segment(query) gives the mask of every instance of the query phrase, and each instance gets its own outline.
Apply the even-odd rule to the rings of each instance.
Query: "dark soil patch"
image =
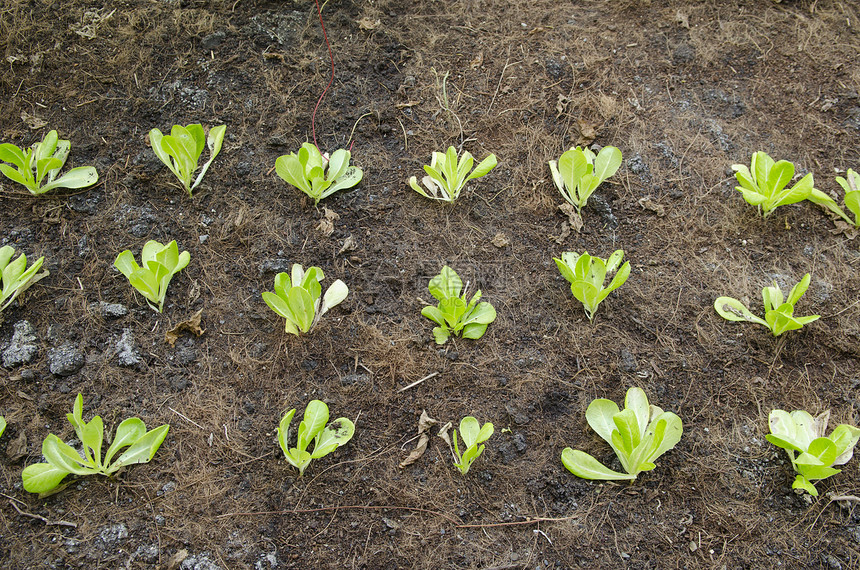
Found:
[[[328,59],[313,3],[244,0],[64,2],[7,0],[0,9],[2,141],[28,146],[52,128],[72,141],[71,166],[96,165],[102,178],[96,188],[33,198],[3,179],[2,240],[34,259],[44,254],[50,274],[4,313],[0,339],[5,347],[24,319],[32,326],[32,354],[4,371],[0,410],[10,425],[0,441],[0,560],[4,568],[771,568],[857,568],[860,563],[860,507],[829,502],[828,493],[860,496],[858,460],[818,486],[822,496],[813,502],[790,491],[793,475],[785,455],[764,440],[770,409],[832,410],[834,422],[860,423],[860,271],[857,242],[831,233],[833,221],[810,204],[783,207],[764,221],[736,193],[729,167],[760,149],[814,173],[819,190],[837,191],[833,172],[860,168],[860,9],[849,1],[496,1],[427,2],[330,0],[323,11],[337,66],[333,86],[316,116],[317,139],[325,151],[347,145],[354,130],[353,159],[366,173],[359,188],[331,196],[317,208],[272,173],[275,160],[310,138],[311,112],[329,76]],[[21,489],[21,469],[39,460],[41,440],[50,432],[73,438],[65,417],[77,392],[84,394],[85,418],[100,413],[109,427],[134,414],[151,426],[170,422],[171,433],[151,464],[130,468],[115,479],[75,478],[63,492],[41,500]],[[632,485],[599,484],[574,478],[559,463],[564,446],[583,449],[611,465],[613,459],[585,422],[584,410],[596,396],[619,400],[635,384],[656,404],[683,417],[685,434],[679,445]],[[347,282],[352,294],[308,338],[291,338],[260,296],[295,261]],[[429,279],[448,263],[497,307],[499,317],[482,339],[434,345],[429,321],[419,316]],[[591,199],[582,231],[560,239],[565,221],[546,163],[568,148],[591,140],[623,150],[622,170]],[[284,412],[315,397],[327,401],[334,415],[357,420],[354,441],[297,477],[277,448],[274,430]],[[149,129],[196,122],[228,125],[226,143],[193,200],[186,197],[143,141]],[[711,306],[720,294],[746,298],[759,310],[761,288],[777,278],[794,283],[810,271],[814,282],[797,309],[823,318],[775,341],[764,328],[721,321]],[[148,239],[177,240],[192,262],[171,284],[163,315],[154,314],[112,266],[118,252],[139,249]],[[628,282],[601,306],[592,326],[551,260],[565,250],[605,256],[623,247],[634,269]],[[471,185],[453,208],[424,200],[405,185],[435,151],[452,144],[501,161],[496,171]],[[400,470],[424,409],[443,423],[471,414],[496,425],[496,434],[467,477],[460,476],[436,433],[424,458]],[[202,308],[205,334],[166,344],[164,332]],[[340,216],[330,236],[317,229],[325,206]],[[95,9],[110,17],[86,29]],[[398,389],[435,372],[439,374],[408,390]],[[449,106],[441,107],[444,74]],[[339,252],[349,237],[356,248]],[[501,233],[510,245],[491,243]]]

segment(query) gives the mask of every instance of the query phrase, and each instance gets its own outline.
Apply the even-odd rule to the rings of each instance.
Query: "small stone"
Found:
[[[120,366],[129,367],[137,366],[142,360],[138,350],[135,346],[134,336],[131,328],[125,328],[121,337],[117,342],[115,346],[118,362]]]
[[[74,374],[84,366],[85,362],[85,357],[83,353],[74,346],[69,344],[66,344],[58,348],[52,349],[48,352],[48,363],[50,372],[56,376],[68,376]]]
[[[638,369],[638,364],[633,354],[625,348],[622,348],[619,353],[619,368],[622,372],[631,373],[635,373]]]
[[[3,364],[4,368],[13,368],[31,362],[37,354],[39,349],[37,345],[33,344],[37,339],[35,330],[27,320],[16,322],[14,326],[12,339],[2,354]]]
[[[224,40],[226,36],[225,32],[221,31],[217,31],[203,38],[201,42],[201,47],[205,50],[212,50],[220,45]]]

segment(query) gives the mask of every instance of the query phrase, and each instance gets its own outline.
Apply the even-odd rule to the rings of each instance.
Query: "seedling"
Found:
[[[4,433],[7,425],[5,418],[2,416],[0,416],[0,437]]]
[[[833,199],[815,188],[812,173],[808,174],[790,188],[786,188],[795,175],[795,167],[793,163],[783,160],[776,162],[765,152],[759,151],[753,154],[750,167],[740,164],[732,165],[735,176],[740,185],[735,189],[741,192],[744,198],[749,204],[757,207],[762,217],[766,217],[778,207],[808,200],[832,210],[837,207]]]
[[[409,179],[409,184],[413,190],[428,198],[453,203],[459,196],[467,181],[482,177],[489,173],[497,164],[496,156],[491,154],[481,162],[472,170],[474,158],[467,150],[459,160],[455,148],[450,146],[446,153],[438,152],[432,152],[431,164],[423,167],[427,175],[422,178],[422,182],[428,191],[423,190],[414,176]]]
[[[285,332],[297,335],[311,331],[327,311],[340,303],[347,297],[349,291],[343,280],[335,280],[322,297],[321,282],[324,278],[323,270],[318,267],[310,267],[306,272],[300,264],[292,264],[291,275],[284,272],[276,274],[274,284],[274,292],[262,292],[262,298],[272,310],[285,319]]]
[[[177,244],[175,240],[166,245],[153,240],[144,244],[141,255],[141,261],[142,267],[137,264],[131,251],[127,250],[119,254],[115,261],[114,265],[121,273],[127,277],[132,286],[146,298],[149,306],[154,310],[161,313],[163,309],[167,288],[173,276],[187,266],[190,260],[190,254],[186,251],[179,253]]]
[[[147,432],[143,421],[135,417],[124,420],[117,428],[111,444],[103,459],[102,452],[104,433],[102,418],[95,416],[89,423],[82,420],[83,397],[79,393],[73,407],[73,413],[67,415],[67,419],[72,425],[83,447],[83,455],[51,433],[43,442],[42,453],[48,463],[39,463],[26,467],[22,474],[23,486],[30,493],[45,493],[57,487],[68,474],[84,475],[99,474],[110,476],[123,467],[134,464],[149,463],[167,435],[169,428],[166,424]],[[113,457],[125,447],[127,448],[114,462]]]
[[[488,422],[481,426],[478,420],[470,415],[462,419],[460,423],[460,436],[463,440],[464,446],[464,451],[461,456],[458,447],[457,429],[453,433],[453,442],[455,459],[454,463],[463,475],[467,474],[472,464],[483,452],[485,448],[484,442],[488,440],[494,433],[494,427],[492,423]]]
[[[477,339],[484,335],[489,324],[495,320],[497,315],[493,306],[487,302],[478,302],[482,295],[481,290],[477,290],[470,300],[466,301],[466,294],[462,281],[455,271],[448,266],[444,266],[439,275],[433,277],[429,283],[429,291],[439,302],[437,307],[429,305],[422,309],[421,314],[439,325],[433,329],[433,335],[437,344],[445,344],[451,335],[460,335],[464,338]]]
[[[622,161],[622,153],[618,148],[611,146],[603,147],[596,156],[588,147],[583,149],[577,146],[561,155],[558,161],[550,160],[549,164],[554,183],[566,201],[570,203],[579,212],[587,203],[589,197],[601,183],[616,173]]]
[[[615,403],[607,399],[595,399],[586,410],[586,419],[595,432],[613,448],[626,473],[616,472],[606,467],[589,454],[568,447],[563,450],[561,457],[562,462],[569,471],[578,477],[595,480],[634,480],[640,472],[655,469],[654,461],[663,454],[675,447],[681,437],[683,430],[681,418],[671,412],[665,412],[657,406],[650,405],[644,391],[636,386],[628,390],[625,399],[625,409],[621,412]]]
[[[221,150],[226,129],[225,124],[210,129],[207,137],[201,124],[191,124],[184,127],[180,125],[173,125],[170,135],[163,135],[159,129],[153,128],[149,133],[150,144],[157,157],[170,169],[180,182],[190,198],[194,189],[199,185],[214,159]],[[192,178],[198,167],[198,162],[205,146],[209,148],[210,158],[203,166],[199,174],[192,184]]]
[[[850,224],[860,227],[860,174],[849,168],[846,175],[848,178],[836,177],[836,181],[841,185],[845,192],[844,202],[849,211],[855,216],[853,221],[840,210],[838,214]]]
[[[765,311],[765,319],[755,316],[740,300],[729,297],[719,297],[714,304],[715,311],[725,319],[732,321],[746,321],[760,324],[768,328],[775,337],[780,335],[787,331],[800,329],[804,325],[817,320],[820,315],[814,315],[803,317],[794,317],[794,306],[807,289],[811,279],[808,273],[792,288],[787,299],[783,299],[783,293],[775,280],[772,286],[763,288],[762,293]]]
[[[319,400],[312,400],[306,407],[303,421],[299,424],[296,447],[289,447],[290,433],[290,423],[297,409],[292,409],[283,417],[277,430],[279,444],[285,455],[287,461],[299,470],[300,477],[312,460],[324,457],[346,443],[354,436],[355,426],[348,418],[340,418],[328,424],[329,410],[326,404]],[[312,452],[306,451],[312,440],[314,447]]]
[[[583,304],[586,314],[591,322],[600,303],[613,291],[625,283],[630,273],[630,262],[621,263],[624,254],[623,250],[616,250],[607,260],[589,255],[586,251],[581,255],[575,252],[564,252],[560,258],[553,258],[559,270],[566,280],[571,283],[571,291],[575,298]],[[603,286],[607,274],[617,271],[607,288]]]
[[[338,191],[353,187],[361,181],[363,173],[360,168],[349,165],[351,155],[350,151],[342,149],[337,150],[330,156],[321,154],[318,148],[313,144],[305,142],[298,153],[292,153],[278,157],[275,164],[276,172],[283,180],[297,188],[313,199],[315,206],[321,200]]]
[[[7,308],[22,292],[41,279],[49,275],[48,270],[38,273],[44,261],[44,257],[41,257],[28,268],[26,255],[22,254],[15,260],[11,261],[14,254],[14,248],[7,245],[0,248],[0,272],[2,272],[2,290],[0,290],[0,312]]]
[[[846,424],[840,424],[826,438],[824,434],[829,420],[829,410],[813,418],[807,411],[797,410],[790,413],[782,410],[772,410],[769,415],[770,434],[766,435],[766,439],[776,446],[786,450],[797,475],[792,488],[806,491],[813,496],[819,495],[811,480],[821,480],[841,472],[833,465],[843,465],[852,458],[854,448],[860,438],[860,429]]]
[[[70,141],[58,139],[57,131],[51,130],[42,141],[34,144],[26,152],[16,145],[9,143],[0,144],[0,161],[11,163],[14,167],[0,163],[0,172],[12,181],[22,184],[34,195],[40,195],[57,188],[77,189],[90,186],[98,181],[98,174],[95,168],[91,166],[73,168],[57,179],[57,176],[65,164],[70,151]]]

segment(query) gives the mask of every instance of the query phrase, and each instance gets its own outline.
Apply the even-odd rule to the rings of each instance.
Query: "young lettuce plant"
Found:
[[[161,313],[163,309],[167,288],[173,276],[187,266],[190,260],[190,254],[186,251],[179,253],[177,244],[175,240],[166,245],[153,240],[144,244],[141,255],[141,267],[137,264],[131,251],[126,250],[119,254],[114,263],[115,267],[128,279],[132,286],[146,298],[149,306],[154,310]]]
[[[808,273],[792,288],[787,299],[783,298],[783,293],[775,281],[772,286],[763,288],[762,293],[765,311],[765,319],[755,316],[740,300],[729,297],[720,297],[714,302],[714,307],[718,314],[728,321],[746,321],[760,324],[768,328],[775,337],[788,331],[800,329],[804,325],[817,320],[820,315],[814,315],[803,317],[794,317],[794,306],[807,289],[811,279]]]
[[[607,260],[594,256],[590,256],[586,251],[581,255],[575,252],[564,252],[560,258],[553,258],[559,270],[566,280],[571,283],[571,291],[575,298],[583,304],[586,314],[591,322],[600,303],[613,291],[625,283],[630,273],[630,262],[621,263],[624,254],[623,250],[616,250]],[[607,273],[614,272],[618,270],[607,288],[603,286]]]
[[[616,173],[622,161],[622,153],[618,148],[611,146],[603,147],[596,156],[588,147],[583,149],[577,146],[561,155],[558,161],[552,160],[548,162],[554,182],[564,199],[568,202],[579,212],[587,203],[589,197],[601,183]]]
[[[201,124],[191,124],[184,127],[180,125],[173,125],[170,135],[163,135],[159,129],[153,128],[149,133],[150,144],[157,157],[170,169],[180,182],[191,198],[194,189],[199,185],[215,158],[221,150],[226,129],[225,124],[210,129],[207,137]],[[198,162],[205,146],[210,150],[210,158],[203,166],[199,174],[192,184],[192,178],[198,167]]]
[[[275,165],[277,175],[289,184],[299,189],[314,200],[315,207],[323,199],[340,190],[351,188],[358,184],[362,179],[363,173],[360,168],[349,165],[351,155],[350,151],[342,149],[337,150],[330,156],[321,154],[318,148],[313,144],[306,142],[302,146],[298,153],[292,153],[278,157]]]
[[[779,206],[793,204],[807,199],[832,211],[839,210],[834,200],[814,187],[813,173],[808,174],[790,188],[786,188],[795,175],[795,167],[793,163],[783,160],[776,162],[764,151],[757,151],[752,156],[750,167],[740,164],[732,165],[735,176],[740,185],[735,189],[741,192],[747,203],[757,207],[761,215],[765,218]]]
[[[300,264],[293,264],[290,275],[284,272],[277,274],[274,283],[275,292],[262,292],[262,298],[272,310],[285,319],[285,331],[295,335],[307,333],[314,328],[324,313],[339,304],[347,297],[349,290],[345,283],[339,279],[333,282],[323,296],[320,283],[324,278],[324,272],[318,267],[310,267],[306,272]]]
[[[860,429],[846,424],[839,424],[828,437],[824,435],[829,419],[829,410],[814,418],[807,411],[797,410],[790,413],[783,410],[773,410],[769,415],[770,434],[766,435],[766,439],[776,446],[786,450],[797,475],[791,488],[805,490],[812,496],[818,496],[817,488],[810,481],[824,479],[841,472],[833,465],[843,465],[852,458],[854,448],[860,438]]]
[[[439,325],[432,330],[436,343],[441,345],[446,343],[451,334],[460,335],[464,338],[477,339],[484,335],[489,324],[495,320],[497,315],[493,306],[487,302],[478,302],[483,294],[479,289],[468,302],[462,281],[455,271],[448,266],[444,266],[439,274],[431,279],[428,286],[431,295],[439,301],[438,306],[428,305],[422,309],[421,314]]]
[[[312,400],[306,407],[303,420],[299,425],[296,446],[290,448],[290,424],[297,409],[292,409],[283,417],[277,430],[278,440],[288,462],[298,470],[301,477],[312,460],[324,457],[339,447],[346,444],[354,435],[355,427],[352,421],[343,417],[328,423],[329,417],[329,410],[326,404],[319,400]],[[315,446],[312,452],[306,451],[312,440]]]
[[[2,290],[0,290],[0,312],[7,308],[22,292],[41,279],[49,275],[48,270],[38,273],[44,261],[44,257],[40,257],[28,269],[26,255],[22,254],[12,262],[14,248],[7,245],[0,248],[0,272],[2,272]]]
[[[0,416],[0,437],[4,433],[7,425],[5,418],[2,416]]]
[[[124,466],[149,462],[153,457],[167,435],[169,428],[166,424],[147,432],[143,421],[135,417],[124,420],[117,428],[111,444],[102,459],[102,448],[104,437],[103,420],[97,415],[89,422],[84,422],[82,417],[83,398],[79,393],[73,407],[73,413],[67,414],[67,418],[74,428],[83,448],[83,458],[80,453],[53,434],[49,434],[43,442],[42,453],[48,463],[39,463],[26,467],[22,473],[23,487],[30,493],[45,493],[57,487],[68,474],[84,475],[97,474],[111,476]],[[114,456],[124,448],[128,448],[114,461]]]
[[[488,440],[494,433],[494,427],[492,423],[488,422],[481,426],[478,420],[470,415],[462,419],[460,423],[460,436],[463,440],[464,446],[464,451],[462,456],[459,451],[458,444],[457,430],[453,430],[453,442],[455,459],[454,464],[460,471],[463,475],[467,474],[472,464],[483,452],[485,448],[484,442]]]
[[[649,404],[646,394],[638,387],[628,389],[625,399],[625,409],[621,412],[615,403],[607,399],[595,399],[586,410],[586,418],[589,424],[599,436],[611,445],[626,473],[616,472],[606,467],[589,454],[568,447],[563,450],[561,457],[562,462],[569,471],[578,477],[595,480],[634,480],[639,472],[655,469],[654,461],[677,444],[682,436],[683,428],[681,419],[675,414]]]
[[[455,148],[450,146],[446,153],[432,152],[431,164],[423,167],[427,175],[422,178],[422,182],[427,189],[427,192],[418,184],[417,177],[413,176],[409,179],[409,184],[413,190],[427,198],[454,203],[469,180],[480,178],[489,173],[497,164],[496,156],[491,154],[481,162],[472,170],[474,158],[467,150],[459,160]]]
[[[837,213],[850,224],[860,228],[860,174],[849,168],[846,174],[847,178],[836,177],[836,181],[841,185],[845,192],[844,202],[847,208],[854,216],[853,221],[841,211]]]
[[[57,131],[51,130],[42,141],[34,144],[26,152],[16,145],[9,143],[0,144],[0,161],[11,163],[14,167],[0,163],[0,172],[12,181],[22,184],[34,195],[40,195],[57,188],[77,189],[90,186],[98,181],[98,174],[95,168],[91,166],[73,168],[57,179],[59,172],[65,164],[70,151],[70,141],[58,139]]]

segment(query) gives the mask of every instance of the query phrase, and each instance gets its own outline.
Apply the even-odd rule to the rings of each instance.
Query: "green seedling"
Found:
[[[57,188],[67,188],[71,189],[84,188],[95,184],[98,180],[98,174],[95,168],[91,166],[73,168],[57,179],[57,176],[65,164],[70,151],[70,141],[58,139],[57,131],[51,130],[42,141],[34,144],[26,152],[16,145],[9,143],[0,144],[0,161],[12,164],[0,164],[0,172],[12,181],[22,184],[34,195],[40,195]]]
[[[333,282],[323,296],[320,283],[324,278],[324,272],[318,267],[310,267],[306,272],[300,264],[292,264],[291,275],[284,272],[276,274],[274,284],[275,292],[262,292],[262,298],[272,310],[285,319],[285,332],[297,335],[311,331],[327,311],[340,303],[347,297],[349,290],[345,283],[339,279]]]
[[[594,256],[590,256],[586,251],[581,255],[575,252],[564,252],[560,258],[553,258],[559,270],[564,278],[571,283],[571,291],[575,298],[583,304],[586,314],[591,322],[600,303],[613,291],[625,283],[630,273],[630,262],[621,263],[624,254],[623,250],[616,250],[607,260]],[[607,274],[617,271],[607,288],[603,286]]]
[[[548,162],[554,182],[564,199],[568,202],[579,212],[587,203],[588,199],[601,183],[616,173],[622,161],[622,153],[618,148],[611,146],[603,147],[596,156],[588,147],[583,149],[577,146],[561,155],[558,161],[552,160]]]
[[[853,221],[846,215],[840,209],[837,213],[848,223],[855,226],[860,227],[860,174],[849,168],[846,175],[848,179],[841,177],[836,177],[836,181],[841,185],[845,192],[844,202],[846,207],[854,216]]]
[[[427,192],[418,184],[417,177],[413,176],[408,180],[411,188],[426,198],[444,201],[450,203],[455,202],[468,181],[482,177],[489,173],[497,164],[496,156],[491,154],[481,162],[472,170],[474,158],[467,150],[459,160],[455,148],[450,146],[446,153],[438,152],[432,152],[431,164],[423,167],[427,175],[422,178],[422,182],[427,189]]]
[[[83,448],[83,455],[53,434],[49,434],[43,442],[42,453],[48,463],[39,463],[26,467],[22,474],[24,488],[30,493],[45,493],[57,487],[68,474],[83,475],[100,474],[110,477],[121,468],[131,464],[149,463],[167,435],[169,428],[166,424],[147,432],[144,422],[136,417],[127,419],[119,424],[111,444],[103,458],[102,451],[104,436],[103,420],[97,415],[89,422],[83,422],[82,417],[83,400],[79,393],[73,407],[73,413],[67,414],[67,418],[74,428]],[[114,456],[124,448],[128,448],[115,460]]]
[[[814,187],[813,173],[808,174],[790,188],[786,188],[795,175],[795,167],[793,163],[783,160],[776,162],[765,152],[759,151],[753,154],[750,167],[740,164],[732,165],[735,176],[740,185],[735,189],[742,193],[743,197],[749,204],[757,207],[762,217],[766,217],[778,207],[808,200],[834,211],[839,209],[834,200]]]
[[[119,254],[114,263],[115,267],[128,279],[132,286],[146,298],[149,306],[154,310],[161,313],[163,309],[167,288],[173,276],[187,266],[190,260],[190,254],[186,251],[179,253],[177,244],[175,240],[166,245],[153,240],[144,244],[141,255],[141,267],[137,264],[131,251],[127,250]]]
[[[783,298],[783,293],[775,281],[772,286],[763,288],[762,293],[765,311],[765,318],[763,319],[755,315],[739,300],[729,297],[719,297],[713,305],[717,313],[725,319],[732,321],[746,321],[760,324],[768,328],[775,337],[780,335],[787,331],[800,329],[804,325],[817,320],[820,315],[814,315],[803,317],[794,317],[794,306],[807,289],[811,279],[810,274],[806,274],[799,283],[792,288],[787,299]]]
[[[326,404],[319,400],[312,400],[306,407],[303,421],[299,424],[296,447],[289,447],[290,433],[290,423],[297,409],[292,409],[283,417],[277,430],[278,440],[288,462],[299,470],[300,477],[312,460],[324,457],[339,447],[346,444],[354,435],[355,427],[352,421],[347,418],[339,418],[328,424],[329,410]],[[312,440],[315,446],[312,452],[306,451]]]
[[[180,182],[190,198],[194,189],[199,185],[215,158],[221,150],[226,129],[225,124],[210,129],[207,137],[201,124],[191,124],[184,127],[180,125],[173,125],[170,135],[163,135],[159,129],[153,128],[149,133],[150,144],[157,157],[170,169]],[[204,147],[208,147],[210,154],[209,160],[204,164],[199,174],[192,184],[193,175],[198,168],[198,163]]]
[[[563,450],[561,457],[562,462],[569,471],[578,477],[595,480],[634,480],[640,472],[654,470],[654,461],[677,444],[682,436],[683,428],[681,419],[675,414],[649,404],[646,394],[641,388],[633,387],[628,390],[625,399],[625,409],[621,412],[615,403],[607,399],[595,399],[586,410],[586,418],[589,424],[599,436],[610,444],[620,461],[625,473],[616,472],[606,467],[589,454],[568,447]]]
[[[444,266],[439,275],[433,277],[429,283],[429,290],[432,296],[439,301],[438,306],[428,305],[422,309],[421,314],[439,325],[433,329],[433,335],[437,344],[445,344],[451,335],[460,335],[464,338],[477,339],[484,335],[489,324],[495,320],[497,315],[493,306],[487,302],[478,302],[482,295],[481,290],[477,290],[470,300],[466,301],[466,294],[462,281],[455,271],[448,266]]]
[[[360,168],[349,165],[351,155],[350,151],[342,149],[337,150],[330,156],[321,154],[318,148],[313,144],[306,142],[302,146],[298,153],[292,153],[278,157],[275,164],[277,175],[289,184],[299,189],[314,200],[315,206],[321,200],[340,190],[351,188],[358,184],[362,179],[363,173]]]
[[[5,418],[2,416],[0,416],[0,437],[4,433],[7,425]]]
[[[461,456],[458,447],[457,429],[453,433],[453,442],[455,459],[454,463],[463,475],[467,474],[472,464],[483,452],[485,448],[484,442],[488,440],[494,433],[494,427],[492,423],[488,422],[481,426],[478,420],[470,415],[462,419],[460,423],[460,436],[463,440],[464,446],[464,451]]]
[[[786,450],[797,475],[792,488],[806,491],[813,496],[819,495],[811,480],[821,480],[841,472],[833,465],[843,465],[852,458],[854,448],[860,438],[860,429],[846,424],[839,424],[828,437],[824,435],[829,419],[829,410],[814,418],[804,410],[797,410],[790,413],[782,410],[772,410],[769,415],[770,434],[766,435],[766,439],[776,446]]]
[[[7,308],[22,292],[41,279],[49,275],[48,270],[38,273],[44,261],[44,257],[40,257],[28,269],[26,255],[22,254],[12,262],[14,248],[7,245],[0,248],[0,272],[2,272],[2,290],[0,290],[0,312]]]

